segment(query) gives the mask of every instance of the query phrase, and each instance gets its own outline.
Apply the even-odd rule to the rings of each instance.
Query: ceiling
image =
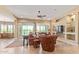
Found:
[[[13,22],[15,18],[14,18],[12,14],[5,6],[1,5],[0,6],[0,21],[6,21],[10,22],[8,21]]]
[[[37,19],[38,17],[37,18],[38,12],[39,10],[41,15],[46,15],[45,19],[50,19],[54,17],[56,17],[58,19],[62,17],[63,17],[64,13],[65,13],[77,7],[78,6],[70,5],[8,5],[7,7],[12,13],[18,17],[23,18]]]

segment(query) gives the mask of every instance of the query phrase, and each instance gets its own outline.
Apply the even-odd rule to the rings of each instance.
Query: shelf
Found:
[[[73,42],[76,41],[76,36],[75,27],[76,29],[75,25],[76,27],[75,22],[75,15],[70,15],[72,16],[68,16],[68,18],[66,22],[66,30],[65,34],[66,36],[66,40],[73,41]]]
[[[64,34],[77,34],[74,32],[67,32]]]
[[[66,36],[68,40],[73,40],[74,42],[75,38],[75,35],[73,34],[67,34]]]

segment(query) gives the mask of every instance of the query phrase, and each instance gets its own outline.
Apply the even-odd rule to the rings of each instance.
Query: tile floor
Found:
[[[0,54],[79,54],[79,46],[73,46],[59,41],[58,40],[55,48],[55,51],[53,52],[49,52],[43,51],[41,47],[39,48],[34,48],[31,46],[26,46],[22,47],[24,46],[19,46],[17,47],[16,45],[12,47],[0,48]]]
[[[14,37],[13,39],[0,39],[0,48],[5,48],[7,46],[11,44],[15,41]]]

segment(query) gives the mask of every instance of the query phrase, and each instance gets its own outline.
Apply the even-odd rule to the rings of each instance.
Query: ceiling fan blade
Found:
[[[43,17],[46,17],[46,15],[43,15]]]

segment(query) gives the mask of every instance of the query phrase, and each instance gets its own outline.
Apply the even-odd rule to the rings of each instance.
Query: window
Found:
[[[1,24],[1,33],[7,32],[7,25],[5,25]]]
[[[7,32],[9,33],[13,33],[13,25],[7,25]]]
[[[31,32],[33,32],[33,25],[22,25],[21,28],[21,35],[27,35]]]
[[[3,33],[13,33],[14,26],[11,24],[0,24],[0,32]]]
[[[37,28],[37,32],[47,32],[48,30],[48,26],[46,25],[38,25]]]
[[[28,33],[28,29],[26,25],[23,25],[21,29],[22,29],[22,35],[27,35]]]

